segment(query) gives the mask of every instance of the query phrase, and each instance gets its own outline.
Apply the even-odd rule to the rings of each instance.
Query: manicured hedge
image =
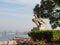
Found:
[[[29,43],[23,42],[25,43],[19,43],[16,45],[34,45],[34,43],[27,42]]]
[[[43,43],[41,44],[39,41],[38,43],[34,42],[26,42],[28,43],[24,42],[25,43],[18,43],[17,45],[43,45],[47,43]]]
[[[47,39],[48,42],[52,41],[56,41],[60,40],[60,30],[46,30],[42,31],[38,30],[34,30],[30,32],[29,31],[28,35],[33,38],[34,41],[36,41],[36,39],[40,41],[41,39],[42,41],[42,37],[43,38]]]
[[[52,30],[53,34],[53,41],[60,41],[60,30]]]

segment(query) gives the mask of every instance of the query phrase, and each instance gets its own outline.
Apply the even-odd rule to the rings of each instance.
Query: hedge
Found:
[[[38,43],[34,42],[26,42],[28,43],[25,42],[23,43],[19,43],[16,45],[42,45],[42,44],[45,45],[47,43],[43,43],[41,44],[39,41]]]
[[[41,39],[42,41],[42,37],[43,38],[47,39],[48,42],[52,41],[56,41],[60,40],[60,30],[46,30],[42,31],[38,30],[34,30],[30,32],[29,31],[28,35],[33,38],[34,41],[36,41],[36,39],[40,41]]]

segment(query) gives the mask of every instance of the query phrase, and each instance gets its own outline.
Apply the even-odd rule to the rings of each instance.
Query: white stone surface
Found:
[[[38,30],[46,30],[46,28],[42,26],[38,28],[40,29]]]

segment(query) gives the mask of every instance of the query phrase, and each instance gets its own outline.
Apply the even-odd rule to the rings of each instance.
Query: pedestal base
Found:
[[[42,26],[40,27],[33,27],[32,31],[33,30],[46,30],[46,28]]]
[[[46,28],[42,26],[38,28],[40,29],[38,30],[46,30]]]
[[[33,30],[39,30],[38,27],[33,27],[32,31]]]

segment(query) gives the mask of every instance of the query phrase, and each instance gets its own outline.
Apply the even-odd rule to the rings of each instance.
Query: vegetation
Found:
[[[60,6],[60,0],[52,0],[58,5],[56,6]]]
[[[60,40],[60,30],[45,30],[45,31],[34,30],[30,32],[27,34],[34,39],[34,41],[39,40],[39,41],[42,40],[46,42],[51,42],[51,41],[59,41]],[[42,38],[43,38],[43,39]],[[46,40],[46,41],[45,40]]]
[[[60,2],[59,0],[41,0],[41,5],[39,4],[37,4],[33,10],[35,15],[36,13],[39,19],[40,17],[43,18],[47,18],[51,21],[48,22],[51,24],[52,29],[54,29],[58,27],[60,27],[60,10],[58,9],[60,4],[59,2]],[[57,7],[58,7],[58,8],[57,9]]]
[[[24,42],[25,43],[19,43],[16,45],[33,45],[33,43],[29,42],[28,43]]]
[[[30,42],[26,43],[20,43],[16,45],[43,45],[39,42],[40,43],[32,42],[32,43]]]
[[[53,44],[49,43],[42,44],[38,43],[33,43],[35,42],[31,43],[20,43],[16,45],[60,45],[60,44],[59,44],[51,43]]]
[[[60,45],[60,30],[46,30],[42,31],[41,29],[41,31],[37,30],[34,30],[28,33],[28,34],[31,38],[28,39],[23,41],[18,42],[17,45]]]

